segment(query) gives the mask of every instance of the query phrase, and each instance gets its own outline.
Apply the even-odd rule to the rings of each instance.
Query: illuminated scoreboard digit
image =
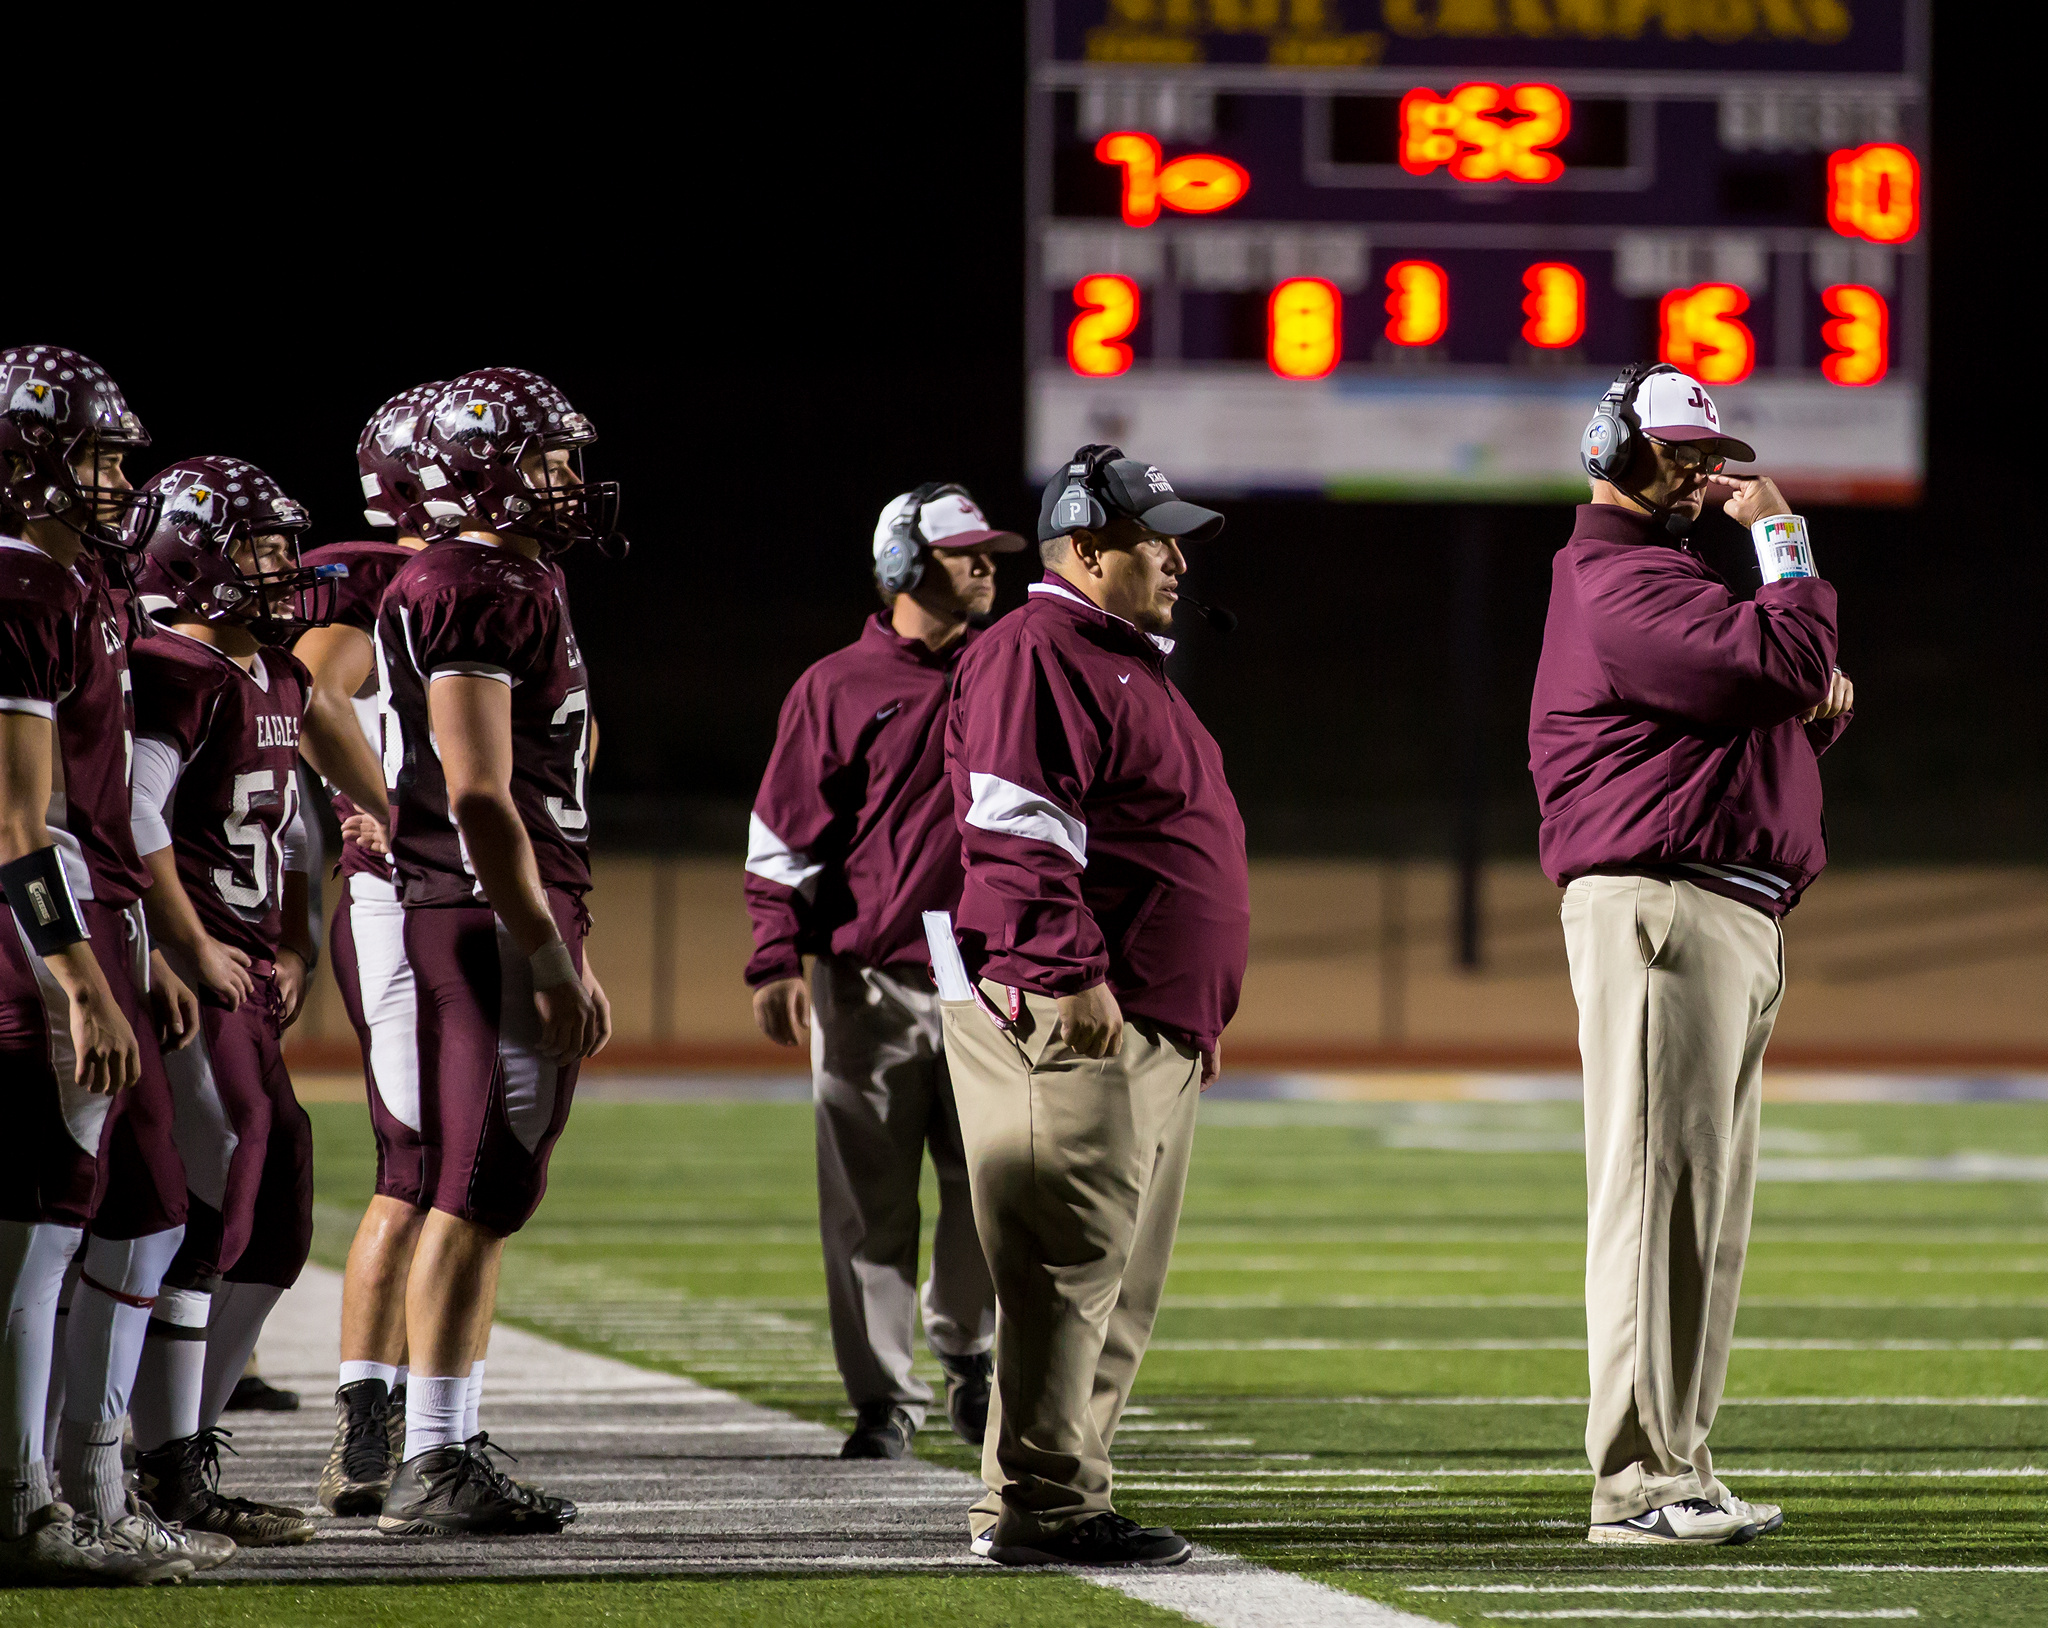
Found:
[[[1190,490],[1459,499],[1573,497],[1585,490],[1574,454],[1589,404],[1624,363],[1661,357],[1713,384],[1725,418],[1801,501],[1913,502],[1920,493],[1927,309],[1926,0],[1035,0],[1029,143],[1030,473],[1043,479],[1077,443],[1108,440],[1140,448]]]

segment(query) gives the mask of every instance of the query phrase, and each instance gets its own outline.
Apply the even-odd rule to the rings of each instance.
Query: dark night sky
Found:
[[[87,351],[121,379],[164,456],[227,451],[260,462],[312,508],[321,539],[359,535],[352,444],[368,412],[397,388],[480,365],[515,362],[551,375],[600,426],[593,470],[623,479],[632,560],[570,568],[607,743],[593,791],[614,832],[645,840],[736,845],[782,693],[801,667],[852,635],[871,604],[866,543],[881,502],[925,477],[964,479],[999,521],[1025,527],[1034,507],[1021,482],[1023,22],[1017,8],[995,6],[762,8],[659,50],[624,31],[504,35],[494,55],[468,35],[409,43],[439,74],[425,98],[366,90],[363,42],[330,42],[351,82],[325,89],[316,53],[273,75],[247,64],[167,113],[148,97],[110,96],[91,128],[118,183],[66,183],[43,211],[12,181],[5,253],[6,342],[48,338]],[[2010,352],[2008,278],[2039,279],[1996,239],[2000,193],[1970,83],[1993,40],[1975,8],[1937,8],[1930,501],[1918,511],[1816,513],[1821,563],[1843,590],[1846,664],[1860,681],[1859,724],[1827,769],[1838,857],[2038,856],[2048,801],[2048,730],[2039,653],[2047,583],[2032,513],[2016,518],[2011,451],[2037,437],[2040,416],[1984,359]],[[1245,614],[1234,638],[1191,630],[1180,676],[1222,742],[1262,847],[1430,846],[1458,782],[1449,582],[1402,540],[1479,525],[1489,557],[1487,777],[1496,843],[1520,850],[1534,832],[1521,737],[1551,553],[1569,525],[1565,508],[1484,511],[1249,501],[1224,505],[1232,523],[1196,588]],[[1002,603],[1015,603],[1030,572],[1010,564]],[[71,252],[82,222],[103,248]]]

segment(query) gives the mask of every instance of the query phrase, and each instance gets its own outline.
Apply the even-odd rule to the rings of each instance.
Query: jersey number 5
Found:
[[[238,882],[232,870],[224,867],[214,869],[213,879],[223,901],[238,911],[262,911],[267,908],[271,873],[282,870],[282,855],[277,836],[253,816],[256,807],[273,805],[277,797],[275,771],[265,770],[236,775],[232,789],[232,809],[224,824],[226,842],[231,849],[247,848],[249,883]],[[287,775],[278,832],[289,826],[295,814],[297,793],[295,778]]]

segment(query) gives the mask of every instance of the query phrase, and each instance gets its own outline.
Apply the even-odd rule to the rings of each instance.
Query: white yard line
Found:
[[[1417,1407],[1559,1406],[1586,1407],[1591,1402],[1588,1396],[1362,1396],[1310,1397],[1268,1396],[1256,1399],[1260,1407],[1283,1405]],[[1923,1396],[1798,1396],[1790,1397],[1726,1397],[1722,1408],[1778,1406],[1807,1407],[1857,1406],[1861,1407],[1918,1406],[1947,1407],[2048,1407],[2048,1398],[2024,1396],[1968,1397]]]
[[[1433,1339],[1386,1339],[1374,1340],[1304,1337],[1256,1339],[1163,1339],[1153,1341],[1149,1350],[1164,1352],[1491,1352],[1586,1351],[1585,1339],[1559,1338]],[[1998,1340],[1767,1338],[1734,1338],[1730,1349],[1741,1351],[1887,1352],[1892,1353],[1955,1352],[2036,1352],[2048,1350],[2048,1338],[2023,1338]]]
[[[1891,1608],[1828,1610],[1805,1609],[1779,1610],[1742,1610],[1725,1608],[1699,1607],[1673,1610],[1635,1610],[1619,1608],[1597,1608],[1544,1611],[1506,1611],[1482,1613],[1489,1620],[1552,1621],[1605,1620],[1706,1621],[1796,1620],[1859,1621],[1918,1619],[1919,1613],[1915,1608]]]

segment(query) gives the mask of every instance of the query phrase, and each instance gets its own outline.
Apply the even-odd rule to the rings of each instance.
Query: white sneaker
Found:
[[[11,1539],[0,1535],[0,1586],[71,1585],[99,1581],[104,1551],[75,1525],[70,1506],[54,1501],[32,1514],[22,1535]]]
[[[142,1585],[168,1580],[182,1581],[197,1569],[194,1560],[183,1552],[179,1540],[152,1514],[146,1517],[134,1512],[136,1505],[113,1522],[100,1522],[90,1516],[76,1515],[73,1521],[81,1536],[97,1544],[101,1552],[101,1569],[110,1581]]]
[[[164,1551],[181,1556],[191,1562],[195,1571],[212,1569],[232,1558],[238,1551],[238,1546],[226,1535],[163,1522],[149,1505],[131,1492],[127,1500],[128,1516],[124,1519],[138,1522],[149,1531],[148,1542],[152,1552]]]
[[[991,1557],[993,1542],[992,1534],[971,1538],[970,1549],[974,1557],[986,1559]]]
[[[1598,1544],[1653,1544],[1738,1545],[1757,1537],[1759,1529],[1747,1515],[1717,1506],[1701,1498],[1691,1498],[1621,1521],[1590,1525],[1586,1541]]]
[[[1720,1506],[1728,1514],[1739,1517],[1756,1526],[1758,1536],[1774,1533],[1784,1525],[1784,1516],[1780,1505],[1761,1502],[1752,1503],[1737,1497],[1730,1492]]]

